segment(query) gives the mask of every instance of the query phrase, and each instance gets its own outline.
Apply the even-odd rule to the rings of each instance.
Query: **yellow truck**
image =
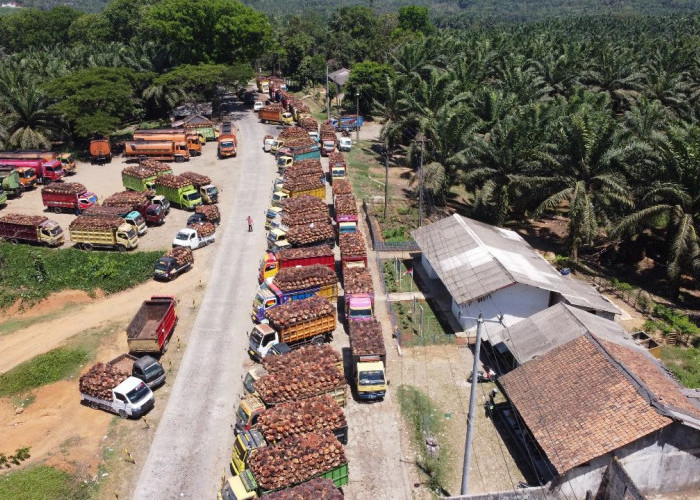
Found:
[[[353,371],[353,380],[356,386],[358,398],[362,400],[376,401],[384,399],[386,392],[386,375],[385,371],[386,353],[382,332],[381,325],[376,319],[369,320],[349,320],[349,329],[350,349]]]
[[[89,217],[81,215],[75,218],[69,227],[69,234],[71,239],[78,247],[88,251],[94,248],[105,248],[116,249],[121,252],[138,247],[138,237],[135,230],[121,218],[117,217],[111,218],[99,218]]]

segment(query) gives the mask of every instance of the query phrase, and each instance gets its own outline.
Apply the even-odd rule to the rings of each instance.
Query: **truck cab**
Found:
[[[278,206],[272,206],[267,210],[266,214],[266,218],[265,229],[268,230],[270,229],[270,224],[273,219],[282,211],[282,207]]]
[[[358,398],[365,400],[380,400],[385,397],[386,389],[386,381],[384,364],[377,356],[377,361],[361,361],[357,363],[356,370],[356,383]]]
[[[317,143],[320,141],[320,137],[318,132],[316,131],[309,131],[308,133],[311,138]]]
[[[342,221],[338,222],[338,234],[357,233],[357,222],[355,221],[345,220],[347,221]]]
[[[128,224],[132,226],[139,236],[146,234],[148,230],[145,219],[143,217],[140,212],[133,210],[135,211],[131,211],[124,216],[124,218]]]
[[[281,124],[292,125],[294,121],[292,113],[288,112],[283,112],[280,117]]]
[[[247,467],[247,459],[254,450],[268,445],[261,433],[257,429],[240,431],[235,439],[232,452],[231,467],[236,474],[242,473]],[[257,400],[260,406],[256,411],[255,417],[256,421],[259,415],[265,408],[259,400]],[[235,426],[238,428],[238,418]],[[244,405],[242,400],[241,405]],[[239,410],[242,408],[239,405]]]
[[[208,185],[200,186],[199,193],[204,203],[209,204],[216,204],[218,201],[218,197],[219,193],[218,189],[215,185],[209,184]]]
[[[278,333],[266,323],[255,324],[249,334],[249,344],[248,353],[253,360],[260,362],[267,355],[271,354],[270,350],[274,346],[280,343]]]
[[[217,496],[217,500],[250,500],[259,498],[257,494],[257,490],[258,486],[249,470],[245,470],[242,474],[228,478],[221,490]]]
[[[172,242],[172,246],[184,246],[194,250],[207,245],[215,241],[215,236],[214,234],[204,237],[200,237],[196,230],[191,228],[184,228],[179,231]]]
[[[321,152],[323,156],[327,156],[335,150],[335,141],[331,140],[324,140],[323,139]]]
[[[272,206],[279,207],[281,207],[283,202],[288,198],[289,198],[289,194],[288,193],[281,190],[280,190],[273,193],[271,201]]]
[[[60,161],[63,169],[67,172],[74,173],[76,169],[76,165],[74,157],[69,153],[62,153],[55,158]]]
[[[37,177],[35,169],[30,167],[18,167],[15,169],[19,172],[20,182],[26,190],[27,189],[35,187],[37,183]]]
[[[275,153],[281,148],[283,147],[284,143],[285,142],[277,139],[273,139],[271,142],[270,147],[270,152]]]
[[[152,224],[159,225],[165,223],[165,214],[160,204],[151,203],[146,207],[145,212],[145,219],[147,224]]]
[[[284,248],[288,248],[292,246],[290,244],[287,240],[287,235],[285,231],[279,228],[274,228],[269,231],[267,239],[268,249],[269,250],[274,252]]]
[[[150,389],[161,386],[165,382],[166,374],[161,364],[154,358],[150,356],[143,356],[134,363],[132,374],[134,376],[145,382]]]
[[[277,157],[277,164],[278,170],[283,171],[287,168],[292,166],[293,164],[293,157],[291,156],[284,155]]]
[[[345,304],[346,310],[346,318],[350,321],[370,321],[373,317],[373,299],[367,294],[353,294],[346,298]]]
[[[350,137],[340,137],[338,140],[338,150],[341,151],[347,152],[351,151],[352,145],[352,141]]]
[[[64,243],[65,237],[62,228],[55,221],[47,220],[38,227],[38,238],[40,242],[50,246],[59,246]]]
[[[170,202],[162,195],[156,195],[151,198],[150,202],[155,205],[159,205],[162,209],[164,214],[166,215],[169,213],[170,207]]]
[[[271,278],[275,276],[279,270],[279,262],[275,254],[270,252],[266,252],[265,257],[261,261],[259,268],[259,276],[258,278],[259,282],[262,282],[269,278]]]
[[[136,232],[130,224],[124,223],[118,227],[115,233],[115,237],[116,243],[118,247],[120,246],[126,249],[132,249],[138,247],[138,236]]]

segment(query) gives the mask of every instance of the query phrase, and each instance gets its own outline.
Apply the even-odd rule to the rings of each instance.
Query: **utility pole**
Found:
[[[356,128],[356,143],[359,144],[359,132],[360,128],[359,123],[359,90],[356,90],[356,120],[355,124]]]
[[[424,180],[423,169],[424,143],[424,139],[422,136],[420,140],[421,144],[420,160],[419,171],[419,203],[418,226],[422,228],[423,214],[423,206],[424,202],[423,185]]]
[[[463,473],[461,485],[461,495],[468,495],[469,467],[473,436],[474,421],[476,409],[476,389],[478,382],[478,366],[480,354],[481,342],[482,326],[485,321],[502,324],[503,320],[503,315],[499,316],[498,321],[492,320],[484,320],[483,316],[480,312],[478,318],[462,317],[461,314],[459,319],[475,319],[477,323],[476,339],[475,342],[473,367],[471,380],[470,399],[467,427],[466,439],[463,462]]]
[[[330,120],[330,99],[329,84],[328,61],[326,64],[326,102],[327,120]]]
[[[385,222],[387,219],[387,207],[388,203],[389,183],[388,169],[389,167],[389,156],[388,143],[389,142],[385,141],[384,146],[385,173],[385,179],[384,202],[384,213],[383,217]]]

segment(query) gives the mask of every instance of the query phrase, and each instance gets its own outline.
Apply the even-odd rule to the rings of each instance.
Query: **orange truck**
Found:
[[[177,143],[171,140],[155,141],[147,140],[149,141],[131,141],[125,143],[125,153],[127,160],[143,160],[150,159],[162,161],[171,161],[180,162],[189,161],[190,156],[187,144]]]
[[[182,129],[144,129],[136,130],[133,135],[134,142],[142,140],[149,141],[172,141],[179,145],[186,145],[191,156],[198,156],[202,154],[202,145],[199,139],[199,135],[195,131]]]
[[[91,158],[91,162],[100,164],[101,163],[107,163],[111,162],[112,157],[110,144],[108,139],[104,138],[102,139],[94,139],[90,141],[89,150]]]

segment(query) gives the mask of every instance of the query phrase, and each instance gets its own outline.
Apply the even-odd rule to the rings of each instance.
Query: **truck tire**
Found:
[[[60,214],[62,211],[63,210],[59,207],[53,207],[52,211],[57,214]]]
[[[311,344],[318,345],[324,344],[325,338],[323,335],[316,335],[318,336],[314,336],[311,340]]]
[[[11,244],[16,245],[20,242],[15,238],[10,238],[9,241]]]
[[[124,245],[117,245],[116,247],[118,252],[122,253],[126,252],[127,249],[126,248]]]
[[[90,251],[93,249],[93,245],[89,243],[82,243],[81,245],[82,249],[86,251]]]
[[[44,185],[45,186],[50,184],[51,183],[51,179],[47,178],[43,177],[45,178],[42,178],[42,185]]]
[[[119,416],[124,419],[127,419],[128,417],[128,416],[125,410],[119,410]]]

